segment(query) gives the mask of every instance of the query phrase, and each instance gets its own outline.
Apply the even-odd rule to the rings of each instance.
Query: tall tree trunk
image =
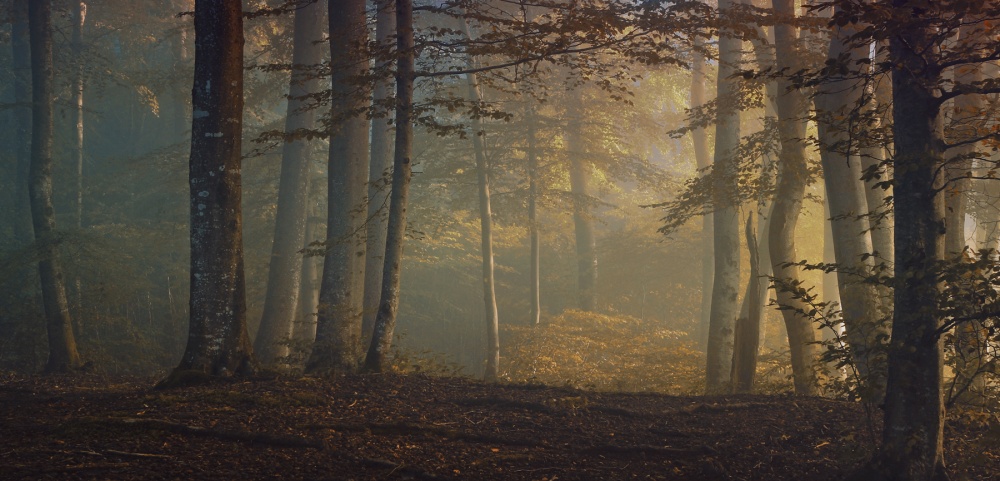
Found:
[[[863,87],[860,81],[842,76],[831,74],[816,96],[821,158],[826,189],[828,195],[838,272],[838,279],[847,339],[862,382],[862,398],[876,403],[883,397],[885,386],[885,355],[882,346],[889,331],[881,319],[877,292],[874,286],[860,280],[873,272],[872,247],[860,160],[852,141],[852,129],[856,128],[856,118],[852,112],[860,101]],[[850,37],[854,32],[854,26],[833,28],[828,57],[836,66],[843,60],[850,69],[855,68],[855,60],[868,57],[867,48],[852,46]]]
[[[910,481],[944,480],[943,437],[944,413],[942,381],[943,375],[943,347],[939,331],[943,321],[937,313],[940,279],[937,263],[944,258],[944,198],[940,191],[944,180],[940,172],[943,157],[940,101],[934,91],[940,80],[940,70],[931,58],[935,53],[927,46],[940,34],[928,26],[915,22],[894,32],[890,40],[892,71],[895,160],[894,193],[896,279],[912,279],[894,289],[895,305],[889,354],[883,444],[879,457],[882,479]],[[893,7],[909,10],[917,21],[923,15],[933,15],[934,9],[927,11],[923,2],[893,0]]]
[[[361,346],[361,287],[363,275],[365,241],[359,234],[364,228],[362,214],[367,192],[369,154],[368,123],[362,113],[368,98],[359,92],[360,80],[366,72],[368,64],[357,57],[368,37],[364,0],[329,2],[330,45],[333,70],[332,129],[330,139],[328,178],[328,217],[326,247],[318,313],[316,341],[306,369],[315,372],[327,370],[351,372],[357,369]]]
[[[392,128],[389,121],[376,116],[372,120],[369,170],[366,249],[364,279],[364,290],[362,322],[362,345],[371,339],[371,333],[379,305],[386,240],[387,214],[393,157],[392,142]],[[375,39],[380,48],[388,48],[395,34],[395,21],[393,0],[377,0],[376,27]],[[375,83],[373,93],[373,109],[377,114],[388,108],[387,102],[391,99],[392,89],[392,79],[380,77]],[[387,60],[377,63],[377,73],[381,76],[387,76],[392,66],[392,61]],[[391,110],[385,115],[391,119]]]
[[[580,89],[576,89],[567,109],[567,122],[566,140],[569,158],[569,172],[571,193],[573,200],[573,216],[575,231],[578,278],[578,307],[586,312],[596,310],[596,293],[598,278],[598,260],[596,254],[596,242],[590,205],[591,201],[590,188],[593,167],[588,157],[582,130],[584,113],[582,108],[583,94]]]
[[[755,379],[760,339],[763,298],[767,292],[766,276],[761,276],[757,238],[754,227],[754,214],[750,213],[747,218],[745,232],[745,236],[749,252],[750,264],[750,276],[739,318],[736,320],[734,334],[734,348],[731,373],[733,393],[748,393],[752,392]]]
[[[528,181],[528,224],[530,249],[529,272],[529,323],[536,326],[540,324],[541,311],[540,288],[540,236],[537,215],[538,187],[538,160],[537,117],[534,105],[528,100],[526,107],[525,123],[527,130],[527,146],[526,153]]]
[[[734,324],[739,308],[740,271],[739,206],[736,199],[738,160],[735,155],[740,142],[739,108],[736,99],[739,87],[733,78],[740,66],[742,42],[734,32],[720,31],[719,46],[719,69],[717,79],[717,97],[719,103],[716,122],[714,173],[716,177],[713,187],[714,267],[711,314],[707,347],[706,391],[710,393],[724,392],[728,389],[733,346]],[[736,2],[729,0],[719,0],[719,10],[725,11],[733,7]]]
[[[58,244],[53,203],[53,184],[52,180],[53,160],[53,51],[51,5],[50,0],[33,0],[29,5],[29,23],[32,89],[32,116],[31,161],[29,176],[29,190],[32,220],[36,243],[40,251],[40,259],[38,264],[49,345],[49,352],[46,371],[51,372],[71,371],[79,367],[81,362],[77,349],[69,309],[62,267],[58,254]]]
[[[190,95],[186,88],[183,88],[183,84],[179,84],[178,88],[173,89],[172,116],[172,132],[173,136],[170,143],[177,142],[183,142],[185,138],[185,133],[190,125],[188,114],[188,102]],[[172,39],[173,65],[175,72],[185,72],[188,66],[188,17],[182,17],[179,22],[178,34]],[[178,0],[173,0],[172,7],[175,12],[180,12],[186,10],[183,4]]]
[[[389,357],[399,300],[400,278],[406,220],[406,211],[411,174],[413,136],[412,115],[415,61],[414,57],[413,0],[396,0],[397,51],[398,55],[396,74],[396,132],[394,158],[382,286],[379,308],[373,329],[373,334],[364,365],[366,371],[381,372],[388,368]]]
[[[83,228],[83,187],[84,153],[83,149],[84,139],[84,121],[83,117],[84,97],[84,66],[82,58],[83,49],[82,30],[85,22],[87,7],[85,2],[75,0],[70,3],[72,22],[72,39],[71,48],[75,61],[73,76],[73,101],[75,134],[73,146],[73,156],[76,166],[75,219],[77,229]]]
[[[15,0],[13,3],[11,40],[14,80],[14,93],[15,101],[14,112],[15,124],[16,185],[15,237],[19,240],[19,246],[24,246],[32,242],[34,237],[29,190],[29,173],[32,160],[31,153],[32,97],[31,89],[32,77],[31,50],[29,36],[28,0]]]
[[[305,238],[310,178],[310,144],[306,139],[291,137],[284,142],[275,223],[274,239],[272,246],[267,287],[261,320],[254,346],[258,358],[264,365],[273,365],[289,354],[287,342],[291,338],[300,289],[303,258],[299,253]],[[315,110],[308,108],[310,100],[306,96],[321,91],[321,80],[313,70],[322,60],[323,13],[320,1],[300,7],[294,14],[293,69],[290,79],[285,128],[286,135],[293,135],[303,130],[312,130],[315,126]]]
[[[700,318],[698,326],[698,343],[705,347],[707,343],[711,314],[712,296],[712,290],[714,279],[714,229],[713,214],[707,214],[703,216],[702,233],[702,292]],[[705,60],[700,48],[703,48],[702,41],[696,39],[696,47],[692,64],[692,80],[690,94],[690,108],[696,108],[706,103],[705,84],[707,80]],[[692,140],[696,166],[701,171],[711,166],[712,159],[709,154],[707,131],[703,128],[691,129]]]
[[[815,329],[807,315],[810,309],[797,291],[802,288],[799,266],[788,264],[800,261],[795,246],[795,231],[802,207],[808,173],[806,158],[806,127],[808,103],[804,93],[793,86],[791,80],[782,76],[778,80],[777,104],[779,136],[781,142],[778,184],[770,219],[770,258],[777,283],[776,294],[784,321],[790,347],[794,387],[797,394],[814,395],[818,392],[814,366],[817,358]],[[801,67],[797,28],[791,23],[780,22],[774,26],[779,71],[795,71]],[[793,0],[772,0],[775,14],[787,16],[789,20],[795,19],[795,6]]]
[[[241,158],[243,107],[243,21],[241,3],[196,0],[194,17],[195,33],[195,62],[190,167],[190,218],[191,230],[190,323],[187,347],[180,363],[165,385],[181,381],[184,371],[196,371],[211,375],[227,376],[253,373],[256,365],[247,331],[243,255],[241,197]]]
[[[316,320],[319,301],[319,260],[314,256],[305,256],[302,261],[302,268],[296,320],[296,324],[293,328],[293,340],[295,344],[308,349],[306,353],[310,351],[316,335]],[[320,231],[316,221],[308,220],[305,239],[303,249],[311,248],[310,244]]]
[[[472,119],[472,140],[475,153],[481,227],[481,245],[482,279],[485,319],[486,323],[486,344],[484,378],[486,382],[496,382],[498,375],[500,352],[498,324],[498,314],[495,290],[493,245],[489,171],[483,139],[485,134],[482,118],[474,115]],[[470,100],[477,105],[482,103],[482,94],[475,73],[468,73],[467,80]],[[467,21],[463,19],[463,28],[466,39],[472,41]],[[467,61],[470,69],[474,67],[471,56]]]

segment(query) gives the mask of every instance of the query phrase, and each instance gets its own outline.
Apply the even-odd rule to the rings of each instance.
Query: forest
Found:
[[[970,0],[1,0],[0,5],[0,433],[0,479],[619,479],[920,481],[998,479],[1000,465],[1000,3]]]

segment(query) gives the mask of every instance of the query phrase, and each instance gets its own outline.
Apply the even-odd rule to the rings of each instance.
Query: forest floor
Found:
[[[647,394],[601,393],[550,387],[480,383],[463,379],[402,375],[343,376],[330,379],[286,378],[216,381],[206,385],[156,391],[152,379],[127,379],[85,375],[77,377],[25,377],[0,374],[0,479],[206,479],[229,480],[276,479],[341,480],[358,479],[589,480],[645,479],[690,480],[840,480],[873,451],[872,434],[879,422],[877,414],[871,422],[860,404],[817,398],[771,396],[683,397]],[[948,421],[946,451],[953,480],[995,479],[1000,469],[1000,444],[994,416],[966,413]]]

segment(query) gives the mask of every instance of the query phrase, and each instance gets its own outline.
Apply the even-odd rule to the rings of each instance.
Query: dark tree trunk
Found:
[[[525,122],[527,130],[527,147],[526,151],[528,182],[528,224],[530,249],[529,272],[529,324],[534,325],[540,324],[541,311],[540,288],[540,238],[537,214],[538,188],[538,160],[537,117],[534,107],[529,100],[526,110]]]
[[[741,39],[732,32],[721,31],[719,42],[719,63],[717,95],[719,103],[716,126],[714,172],[717,178],[713,187],[714,267],[711,314],[707,347],[706,389],[710,394],[728,391],[733,348],[734,323],[739,314],[740,266],[740,252],[738,202],[734,198],[737,187],[737,172],[738,160],[735,155],[740,142],[739,108],[736,101],[738,86],[733,77],[739,68],[741,53]],[[721,0],[718,7],[723,11],[732,7],[735,1]]]
[[[50,0],[33,0],[29,6],[29,20],[32,90],[32,116],[31,161],[29,173],[29,190],[32,220],[36,242],[40,252],[40,259],[38,264],[49,345],[49,354],[46,368],[47,372],[62,372],[77,369],[81,363],[77,348],[70,315],[62,266],[58,254],[58,240],[53,203],[53,101],[54,97],[53,80],[53,51],[51,5]]]
[[[817,358],[815,329],[807,315],[810,308],[795,290],[801,288],[800,269],[796,266],[787,264],[800,261],[795,246],[795,232],[802,206],[808,173],[806,158],[806,126],[808,106],[807,99],[801,90],[794,88],[790,79],[779,77],[777,104],[781,148],[780,152],[778,185],[770,218],[770,256],[777,287],[776,294],[785,324],[790,349],[795,393],[806,395],[816,395],[818,386],[813,366]],[[774,27],[779,71],[795,71],[801,67],[799,60],[797,28],[788,23],[779,23]],[[794,18],[795,8],[793,0],[773,0],[774,12]]]
[[[283,145],[281,171],[276,212],[274,238],[272,246],[267,287],[261,320],[254,346],[258,358],[264,365],[273,365],[289,354],[287,341],[291,338],[300,289],[303,257],[300,253],[305,237],[310,177],[310,144],[306,139],[291,137]],[[310,101],[306,96],[321,91],[321,80],[313,70],[322,60],[323,12],[319,1],[301,7],[295,11],[294,25],[293,70],[290,80],[285,128],[286,135],[293,135],[297,132],[315,129],[315,110],[307,107]]]
[[[363,281],[363,273],[365,241],[359,234],[363,229],[363,216],[368,176],[368,124],[362,113],[368,98],[359,91],[361,77],[365,74],[367,63],[357,57],[368,37],[364,0],[329,3],[330,44],[333,68],[332,129],[330,139],[328,179],[328,216],[326,246],[317,322],[317,338],[306,371],[330,371],[351,372],[357,369],[361,346],[361,290],[359,286]]]
[[[587,155],[587,149],[583,135],[583,110],[581,106],[583,99],[583,93],[576,89],[567,112],[568,121],[566,134],[569,159],[569,176],[573,207],[573,216],[575,231],[577,266],[578,272],[578,307],[586,312],[596,310],[596,293],[598,278],[598,260],[596,254],[596,244],[591,207],[590,186],[593,166]]]
[[[76,165],[75,219],[78,230],[83,227],[83,185],[84,163],[84,64],[82,58],[83,49],[82,32],[85,21],[87,9],[86,4],[81,1],[74,0],[70,3],[72,22],[72,39],[71,48],[75,61],[72,83],[74,126],[73,158]],[[79,279],[77,279],[77,288],[79,291]]]
[[[399,300],[400,278],[406,220],[406,212],[411,174],[411,163],[413,139],[412,115],[414,74],[414,54],[413,5],[412,0],[396,0],[397,43],[398,55],[396,74],[396,135],[386,245],[380,303],[373,330],[373,334],[364,365],[366,371],[381,372],[388,368],[389,358]]]
[[[737,393],[751,393],[755,380],[760,339],[763,298],[767,291],[767,284],[761,282],[760,264],[756,233],[754,227],[754,214],[750,213],[746,221],[745,236],[749,252],[750,268],[750,276],[740,315],[735,324],[734,337],[734,347],[731,374],[732,384],[732,392]]]
[[[372,119],[368,191],[366,263],[365,262],[362,328],[362,345],[370,340],[372,330],[379,305],[386,237],[387,216],[392,170],[392,128],[389,121],[377,115]],[[380,48],[388,48],[395,34],[395,21],[393,0],[377,0],[376,5],[378,10],[376,14],[376,41]],[[393,81],[387,77],[375,81],[373,93],[373,110],[378,114],[387,109],[386,116],[391,119],[392,113],[387,104],[391,99]],[[391,61],[386,60],[378,63],[378,74],[386,77],[392,65]]]
[[[195,33],[195,62],[190,167],[190,212],[191,234],[190,322],[187,346],[180,364],[166,384],[178,379],[184,371],[196,371],[211,375],[231,376],[253,373],[256,365],[247,331],[243,258],[241,197],[241,150],[243,107],[243,21],[241,3],[196,0],[194,17]]]
[[[894,290],[895,306],[889,354],[883,444],[875,464],[879,474],[866,479],[891,479],[895,481],[922,481],[946,479],[942,447],[944,416],[942,380],[943,376],[943,347],[939,331],[943,321],[937,313],[940,279],[937,263],[944,258],[944,197],[940,192],[944,179],[941,172],[944,140],[942,134],[941,103],[935,92],[941,73],[933,58],[934,50],[928,47],[939,34],[930,27],[918,24],[896,30],[890,40],[892,71],[895,160],[894,192],[895,234],[895,275],[897,279],[908,279]],[[893,0],[895,8],[910,10],[915,20],[919,20],[925,3]]]

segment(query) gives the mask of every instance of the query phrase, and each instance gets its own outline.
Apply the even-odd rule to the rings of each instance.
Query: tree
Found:
[[[784,75],[778,77],[777,111],[780,146],[778,183],[770,218],[770,254],[774,275],[779,285],[776,291],[778,304],[781,308],[789,343],[795,392],[806,395],[816,395],[816,380],[813,366],[817,357],[815,346],[815,330],[807,316],[808,308],[801,296],[801,281],[799,267],[793,263],[799,260],[795,245],[795,231],[802,207],[808,174],[806,159],[806,120],[809,106],[804,92],[793,84],[790,78]],[[802,68],[797,27],[790,20],[774,25],[778,72],[793,72]],[[790,19],[795,19],[795,3],[790,0],[772,0],[775,13]]]
[[[485,318],[486,316],[486,349],[484,377],[487,382],[497,381],[500,353],[497,304],[495,288],[493,242],[493,225],[490,195],[490,174],[485,151],[484,140],[485,133],[481,116],[473,113],[472,122],[472,138],[476,165],[479,207],[481,242],[482,278]],[[475,72],[466,74],[469,99],[474,105],[483,104],[482,95]],[[467,20],[463,20],[462,26],[466,39],[471,39]],[[467,64],[470,70],[476,67],[470,57]]]
[[[75,370],[81,366],[69,310],[62,264],[58,256],[58,238],[53,200],[53,101],[55,97],[53,86],[53,67],[52,10],[50,0],[31,1],[28,10],[31,59],[32,98],[31,163],[29,173],[29,191],[32,221],[36,243],[40,254],[38,265],[49,345],[49,354],[46,368],[47,372],[62,372]]]
[[[736,32],[720,29],[719,44],[719,63],[717,95],[718,103],[716,125],[714,169],[717,174],[713,192],[714,261],[715,267],[712,294],[712,301],[707,350],[706,390],[711,393],[723,392],[728,388],[731,363],[734,322],[738,315],[738,298],[740,286],[740,255],[738,201],[736,200],[738,159],[736,155],[740,142],[739,108],[736,100],[737,92],[736,82],[732,77],[736,74],[741,59],[741,40]],[[729,0],[720,0],[719,11],[726,12],[736,3]]]
[[[82,228],[83,222],[83,184],[84,162],[84,74],[82,30],[85,23],[87,8],[86,3],[75,0],[70,3],[72,24],[72,51],[75,58],[72,84],[75,134],[73,146],[73,155],[76,165],[76,228]]]
[[[712,299],[712,288],[714,281],[714,223],[712,214],[706,213],[702,220],[702,295],[698,339],[700,344],[706,345],[710,323]],[[700,39],[696,39],[694,54],[692,62],[692,75],[690,93],[690,108],[694,109],[702,106],[706,103],[705,84],[707,80],[705,60]],[[712,161],[709,153],[707,133],[704,127],[699,126],[690,130],[696,163],[696,167],[700,170],[709,169]]]
[[[319,1],[302,5],[294,12],[293,56],[285,124],[286,139],[283,144],[281,174],[278,190],[277,208],[266,295],[260,324],[254,346],[257,357],[263,364],[271,365],[288,355],[287,342],[291,335],[301,284],[303,265],[302,256],[299,252],[305,239],[310,178],[310,142],[301,136],[315,128],[315,110],[309,106],[310,97],[320,92],[321,80],[314,70],[322,60],[323,12]]]
[[[371,134],[366,232],[367,236],[362,323],[362,341],[369,341],[379,304],[386,239],[387,213],[393,158],[391,121],[384,121],[380,115],[384,110],[391,119],[392,110],[388,104],[391,100],[392,82],[387,73],[392,64],[391,59],[378,58],[376,71],[379,76],[375,83],[372,98],[373,116]],[[391,43],[395,34],[395,21],[393,0],[377,0],[375,36],[378,52],[391,51]]]
[[[366,109],[366,88],[358,93],[359,80],[367,72],[367,62],[361,60],[358,54],[368,39],[364,0],[352,0],[347,2],[330,2],[328,10],[333,79],[328,180],[328,218],[326,240],[326,256],[324,261],[317,321],[317,337],[307,367],[308,371],[333,370],[352,371],[357,368],[361,345],[361,313],[360,302],[362,294],[365,240],[359,234],[364,227],[360,212],[364,212],[369,159],[368,122],[359,114]]]
[[[583,91],[576,88],[567,106],[566,145],[569,157],[569,177],[571,193],[573,201],[573,217],[575,232],[577,264],[579,309],[592,312],[596,307],[596,296],[598,277],[598,261],[596,251],[596,242],[592,215],[590,188],[593,166],[583,136],[584,111],[582,107]]]
[[[414,61],[413,0],[396,0],[397,61],[396,76],[396,132],[391,191],[380,303],[374,325],[372,338],[363,367],[369,371],[382,372],[388,367],[388,356],[392,341],[399,301],[399,288],[404,236],[406,225],[406,210],[411,176],[413,136],[413,91],[415,71]]]
[[[15,231],[23,246],[29,244],[34,238],[29,191],[29,173],[31,162],[31,141],[32,105],[31,88],[32,78],[29,32],[28,0],[14,0],[12,10],[11,42],[14,79],[14,95],[15,99],[14,114],[16,123],[17,143],[15,147],[17,181],[15,206],[17,223]]]
[[[187,345],[180,364],[163,385],[178,381],[185,371],[197,371],[208,375],[225,376],[248,374],[257,369],[247,331],[243,260],[241,162],[243,111],[243,15],[241,2],[227,2],[196,0],[194,14],[195,36],[195,70],[192,94],[193,112],[189,177],[190,187],[190,321]]]

